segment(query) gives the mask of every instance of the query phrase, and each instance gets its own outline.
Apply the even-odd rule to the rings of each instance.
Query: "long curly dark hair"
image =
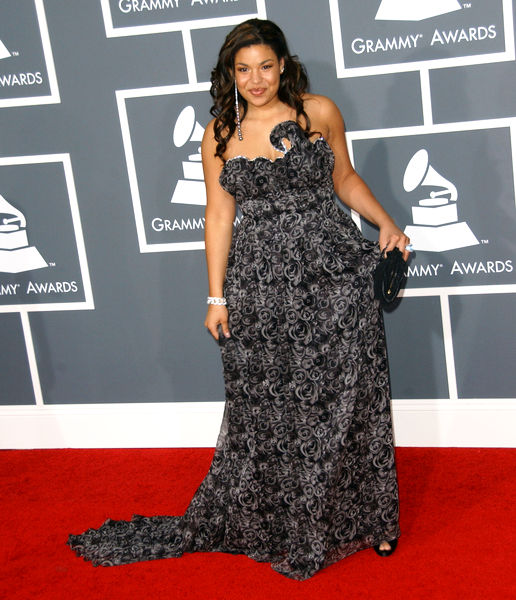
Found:
[[[284,58],[284,70],[281,76],[278,94],[280,100],[296,110],[296,120],[302,115],[304,119],[304,130],[310,134],[310,120],[304,109],[302,95],[308,90],[308,78],[304,67],[299,61],[297,56],[290,55],[284,34],[276,24],[269,20],[263,20],[254,18],[241,23],[228,34],[220,51],[217,64],[211,74],[211,86],[210,93],[214,102],[210,112],[215,118],[214,127],[214,136],[217,143],[215,156],[220,157],[224,161],[223,155],[230,140],[236,129],[236,114],[234,98],[234,63],[236,53],[242,48],[258,44],[268,45],[274,51],[279,61]],[[247,112],[247,102],[239,93],[240,116],[242,122]]]

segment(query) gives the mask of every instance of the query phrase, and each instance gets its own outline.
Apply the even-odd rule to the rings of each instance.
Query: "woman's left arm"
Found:
[[[376,199],[366,184],[355,171],[350,161],[345,138],[345,127],[342,117],[338,108],[330,99],[324,98],[320,105],[320,118],[326,123],[327,135],[326,139],[335,154],[335,165],[333,173],[334,188],[340,199],[348,206],[379,228],[379,244],[381,249],[388,251],[398,246],[406,261],[410,253],[405,249],[411,240],[397,227],[392,218]]]

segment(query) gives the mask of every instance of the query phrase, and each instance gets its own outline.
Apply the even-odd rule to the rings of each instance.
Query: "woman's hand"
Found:
[[[219,338],[218,326],[221,326],[223,335],[227,338],[231,336],[230,335],[228,324],[228,311],[225,305],[216,305],[210,304],[208,310],[204,325],[209,331],[217,342]]]
[[[387,252],[392,250],[397,246],[402,253],[404,260],[407,261],[410,252],[405,247],[410,244],[410,240],[394,223],[390,223],[380,227],[379,240],[380,250]]]

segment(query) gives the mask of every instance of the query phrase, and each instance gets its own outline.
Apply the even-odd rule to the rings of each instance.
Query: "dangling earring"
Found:
[[[238,92],[236,78],[235,81],[235,108],[237,124],[238,137],[239,141],[242,141],[243,139],[241,128],[241,124],[239,107],[238,98]]]

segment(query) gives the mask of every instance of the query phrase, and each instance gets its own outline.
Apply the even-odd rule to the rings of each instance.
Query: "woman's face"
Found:
[[[242,48],[235,54],[235,74],[238,90],[249,104],[257,107],[261,107],[276,99],[280,81],[280,72],[285,64],[283,58],[279,61],[273,49],[269,46],[260,44]]]

